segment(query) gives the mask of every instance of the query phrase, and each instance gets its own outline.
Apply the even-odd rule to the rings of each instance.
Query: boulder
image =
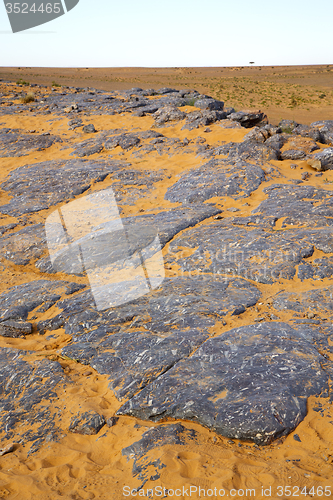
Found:
[[[156,111],[153,115],[155,120],[155,126],[164,126],[166,122],[178,121],[182,120],[187,117],[185,112],[179,110],[176,106],[172,106],[170,105],[161,108]]]
[[[263,112],[259,111],[241,111],[232,113],[228,117],[228,119],[235,121],[241,124],[241,126],[247,128],[251,128],[258,125],[263,125],[267,124],[267,116]]]
[[[333,148],[326,148],[317,153],[313,154],[312,157],[307,159],[307,163],[314,169],[320,172],[328,170],[333,169]]]

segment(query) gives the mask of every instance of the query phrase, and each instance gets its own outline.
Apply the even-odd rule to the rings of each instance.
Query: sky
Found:
[[[64,15],[48,23],[20,33],[12,34],[4,3],[0,1],[0,66],[65,67],[135,67],[247,66],[251,60],[257,65],[284,65],[333,64],[333,0],[281,0],[274,2],[267,0],[167,0],[117,0],[80,0],[77,6]]]

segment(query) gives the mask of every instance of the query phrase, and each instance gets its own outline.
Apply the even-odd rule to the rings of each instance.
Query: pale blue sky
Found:
[[[204,0],[170,0],[166,1],[150,0],[125,0],[121,1],[103,0],[81,0],[75,8],[60,18],[28,31],[12,35],[4,4],[0,2],[0,66],[108,67],[123,66],[146,66],[150,67],[183,66],[243,66],[254,60],[257,65],[333,64],[333,0],[281,0],[274,2],[267,0]]]

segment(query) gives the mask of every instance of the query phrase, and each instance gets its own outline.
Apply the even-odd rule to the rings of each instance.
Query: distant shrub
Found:
[[[28,93],[27,95],[22,97],[21,102],[26,104],[27,103],[33,102],[35,101],[35,97],[33,93]]]
[[[191,106],[195,106],[195,101],[198,99],[196,98],[190,98],[186,99],[186,105]]]
[[[280,127],[283,133],[292,134],[293,129],[289,126],[284,126]]]
[[[20,79],[16,81],[16,84],[19,85],[23,85],[27,86],[31,84],[30,83],[20,78]]]
[[[52,81],[52,87],[60,87],[62,86],[54,81]]]

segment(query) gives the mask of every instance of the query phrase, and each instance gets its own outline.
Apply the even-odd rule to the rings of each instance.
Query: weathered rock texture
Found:
[[[92,89],[70,89],[49,93],[29,106],[31,116],[51,115],[68,123],[69,135],[59,136],[4,128],[0,130],[0,156],[21,161],[1,182],[0,187],[5,198],[0,207],[1,268],[5,276],[0,301],[0,335],[5,345],[13,337],[16,348],[0,348],[1,425],[7,440],[32,442],[35,450],[44,440],[58,439],[61,408],[53,403],[73,382],[57,360],[36,361],[36,353],[25,349],[23,344],[38,335],[38,345],[53,341],[53,355],[64,363],[73,360],[106,377],[110,388],[121,403],[117,416],[128,415],[157,422],[166,419],[190,419],[226,436],[265,444],[292,431],[305,416],[308,396],[317,395],[332,398],[332,329],[333,219],[333,193],[327,184],[318,186],[315,171],[332,169],[333,122],[316,122],[308,126],[284,119],[277,127],[268,124],[264,112],[225,110],[224,103],[193,91],[164,88],[157,91],[136,88],[112,94]],[[88,274],[95,264],[137,258],[142,269],[148,260],[145,250],[158,237],[167,276],[145,293],[116,307],[98,308]],[[106,232],[101,222],[77,239],[74,253],[68,235],[56,260],[50,257],[45,223],[48,216],[77,199],[112,188],[122,224],[120,230],[115,216],[112,222],[118,231]],[[134,457],[133,474],[143,481],[158,479],[163,462],[150,462],[147,454],[152,444],[184,444],[196,434],[179,423],[169,423],[146,431],[139,441],[123,450],[124,456]],[[97,434],[107,423],[102,411],[83,407],[74,412],[65,430],[83,434]],[[112,120],[125,113],[134,115],[136,125],[143,116],[149,125],[131,130],[122,127],[105,130],[91,122],[96,115],[113,115]],[[52,146],[64,159],[42,161],[18,157],[42,152]],[[24,104],[16,103],[0,107],[4,117],[25,111]],[[172,129],[191,130],[187,137],[173,137]],[[231,142],[224,141],[224,128],[233,134],[241,134]],[[84,241],[87,257],[84,267],[80,259]],[[177,170],[180,156],[186,159],[186,167]],[[9,286],[10,275],[18,277],[17,286]],[[212,131],[221,133],[221,140],[214,143]],[[271,310],[260,313],[259,308],[269,303]],[[18,431],[22,421],[32,428]],[[245,318],[241,326],[235,327],[236,318]],[[302,291],[296,290],[299,282],[305,284]],[[153,477],[148,471],[150,466],[157,472]],[[112,416],[109,425],[117,422]]]

